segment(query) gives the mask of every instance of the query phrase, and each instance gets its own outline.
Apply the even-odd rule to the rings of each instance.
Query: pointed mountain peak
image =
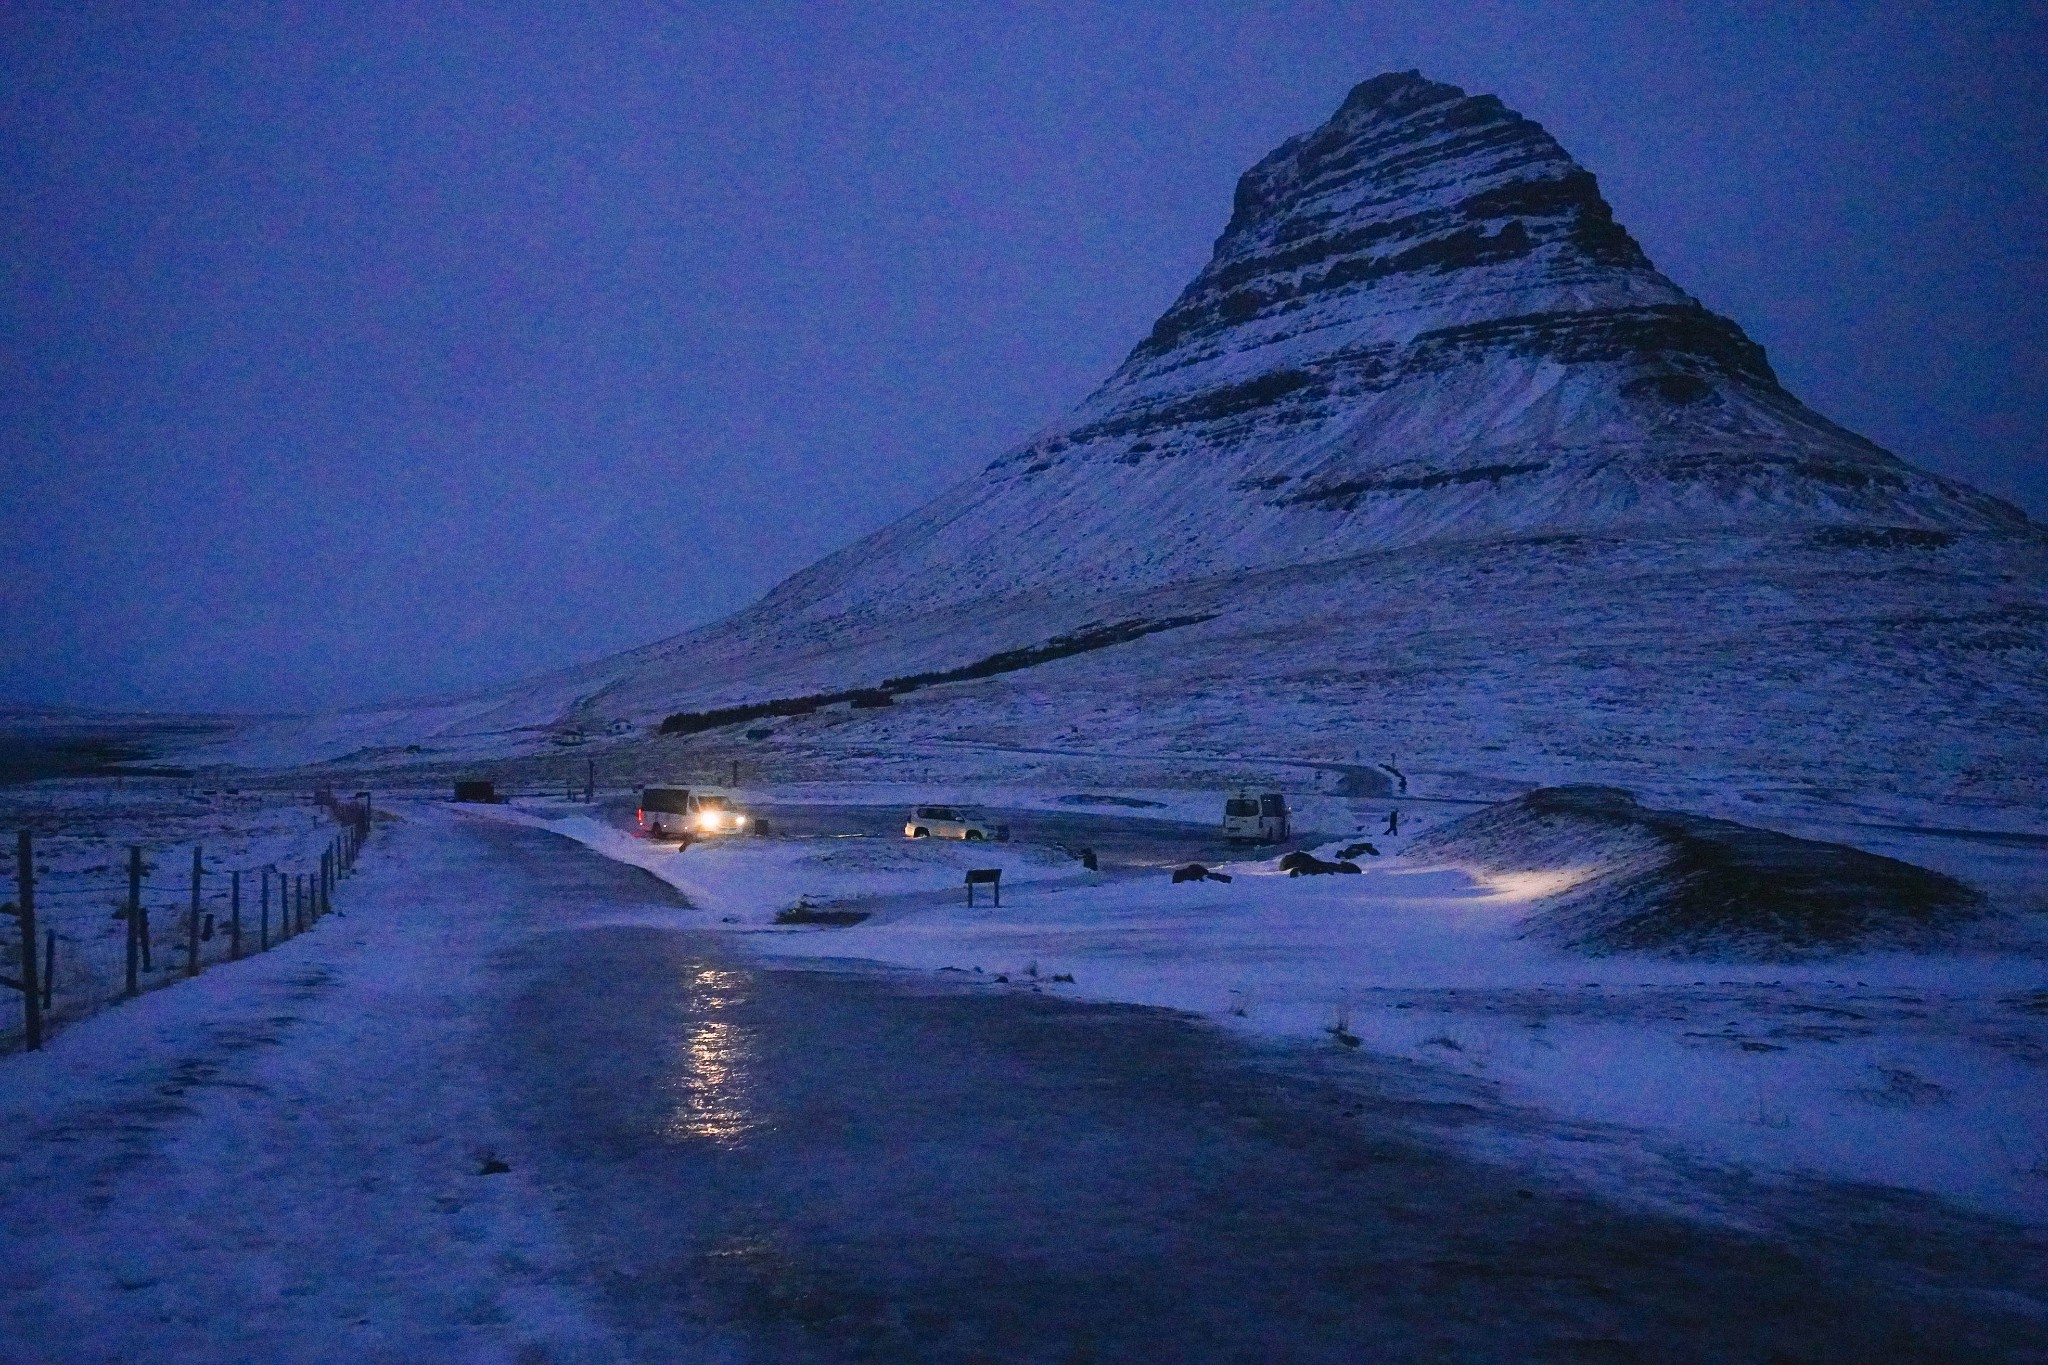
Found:
[[[1210,262],[1132,355],[1134,364],[1201,353],[1203,339],[1230,329],[1249,339],[1273,321],[1311,311],[1339,324],[1376,320],[1375,340],[1408,340],[1438,322],[1617,307],[1678,309],[1694,324],[1705,311],[1655,269],[1600,195],[1596,180],[1541,127],[1490,96],[1476,96],[1412,72],[1385,74],[1359,84],[1323,126],[1284,142],[1241,177],[1229,222]],[[1763,353],[1731,326],[1714,318],[1711,367],[1774,383]]]
[[[2015,525],[2012,509],[1917,470],[1807,409],[1779,385],[1761,347],[1658,271],[1615,217],[1592,176],[1545,129],[1497,100],[1403,71],[1363,81],[1322,126],[1283,142],[1241,177],[1231,218],[1206,265],[1115,372],[1068,417],[991,463],[980,478],[777,590],[764,611],[909,610],[933,581],[958,597],[1161,589],[1171,583],[1274,570],[1406,546],[1487,543],[1543,535],[1878,526],[1945,534]]]

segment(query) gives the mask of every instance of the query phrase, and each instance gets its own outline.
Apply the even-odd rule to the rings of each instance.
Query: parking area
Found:
[[[1339,836],[1302,829],[1295,838],[1281,844],[1258,846],[1224,840],[1219,825],[1204,825],[1082,810],[1072,812],[980,807],[983,812],[1010,829],[1012,842],[1061,847],[1077,854],[1084,849],[1093,850],[1103,870],[1170,867],[1192,862],[1214,864],[1261,855],[1273,856]],[[744,803],[777,839],[858,836],[901,837],[908,806],[784,803],[763,799]],[[635,827],[634,808],[629,799],[605,807],[606,816],[622,830]]]

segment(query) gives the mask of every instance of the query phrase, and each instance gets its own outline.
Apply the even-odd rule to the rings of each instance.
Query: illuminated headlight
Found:
[[[743,815],[735,815],[734,822],[736,826],[744,826],[747,822],[747,818]]]
[[[707,830],[717,829],[721,819],[716,812],[705,812],[699,816],[700,827]]]

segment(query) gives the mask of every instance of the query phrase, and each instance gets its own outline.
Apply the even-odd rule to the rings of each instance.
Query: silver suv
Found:
[[[904,835],[909,838],[948,838],[972,841],[1007,841],[1009,837],[1008,825],[996,824],[980,813],[967,808],[934,805],[916,807],[910,814],[904,827]]]

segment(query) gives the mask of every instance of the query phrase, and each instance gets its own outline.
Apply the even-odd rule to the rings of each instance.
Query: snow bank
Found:
[[[1530,929],[1567,946],[1599,953],[1648,950],[1686,956],[1778,960],[1874,946],[1926,946],[1980,911],[1983,895],[1945,875],[1840,844],[1801,839],[1728,821],[1644,808],[1627,792],[1605,786],[1543,788],[1471,814],[1418,840],[1411,851],[1485,869],[1498,877],[1514,877],[1545,898]]]

